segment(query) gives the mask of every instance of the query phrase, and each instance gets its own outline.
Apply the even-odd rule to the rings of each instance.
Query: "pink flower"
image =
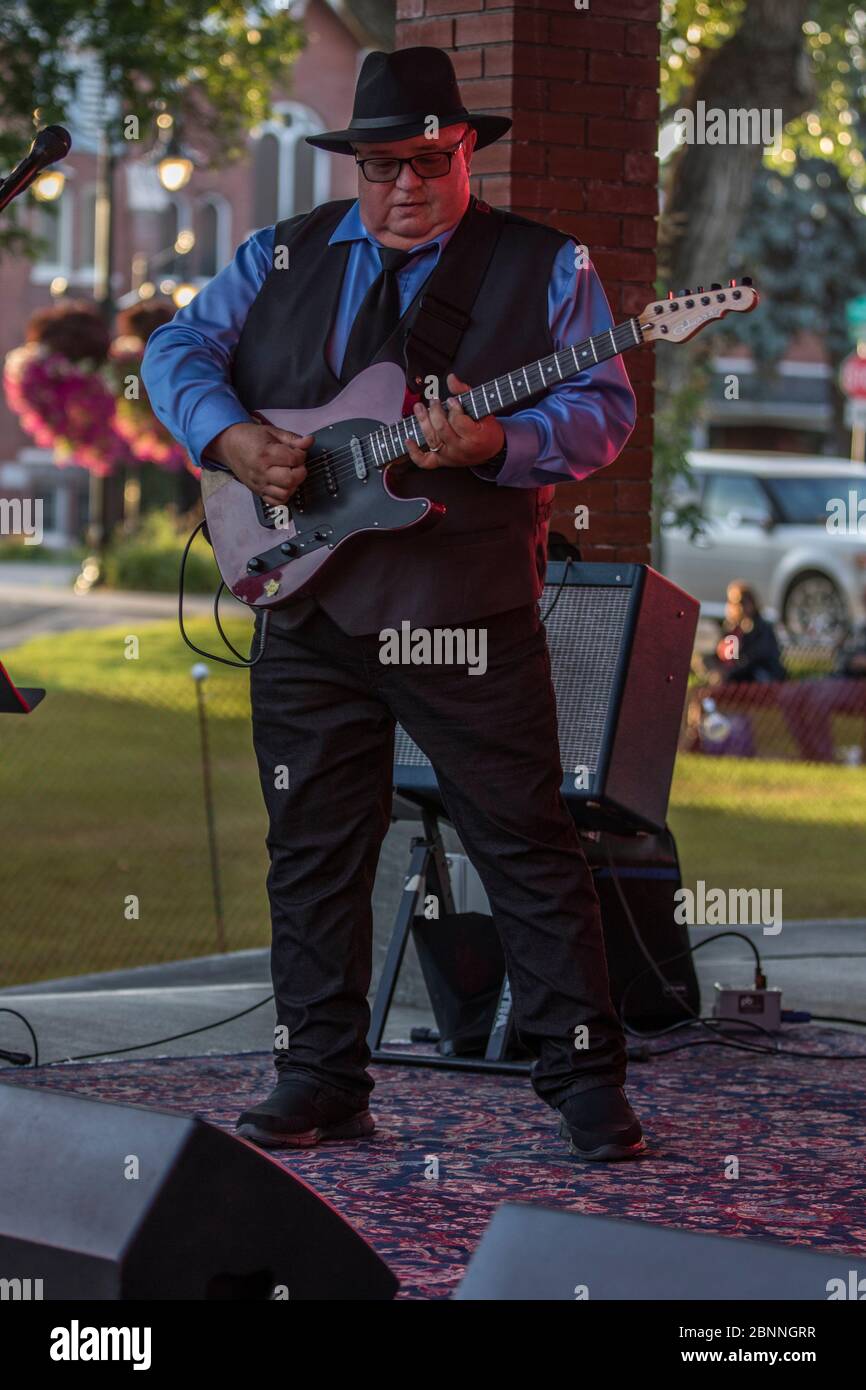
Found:
[[[42,447],[54,449],[58,466],[75,463],[103,476],[131,463],[132,455],[127,442],[117,428],[115,401],[100,373],[84,363],[74,363],[34,342],[12,350],[5,359],[3,381],[7,402],[26,432]]]

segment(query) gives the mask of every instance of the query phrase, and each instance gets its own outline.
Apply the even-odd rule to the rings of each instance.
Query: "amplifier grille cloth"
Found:
[[[577,767],[585,767],[595,773],[607,718],[615,672],[632,595],[631,588],[613,585],[595,586],[565,585],[546,623],[554,685],[557,698],[560,753],[566,775]],[[395,742],[394,766],[427,767],[430,762],[399,724]],[[555,598],[558,586],[547,585],[540,601],[542,614]]]

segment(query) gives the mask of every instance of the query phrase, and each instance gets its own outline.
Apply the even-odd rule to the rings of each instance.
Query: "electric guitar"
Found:
[[[315,592],[316,577],[338,560],[341,547],[354,535],[419,530],[435,524],[445,513],[443,504],[423,498],[401,498],[389,487],[389,468],[406,456],[406,439],[427,447],[415,415],[398,418],[404,404],[406,386],[404,369],[393,363],[379,363],[362,371],[328,405],[310,410],[262,409],[255,414],[280,428],[315,436],[306,459],[307,478],[285,506],[270,506],[226,470],[202,469],[201,482],[207,530],[223,580],[234,596],[254,608],[270,609]],[[457,399],[474,420],[510,407],[610,358],[652,341],[686,342],[711,321],[730,313],[754,310],[759,298],[749,279],[682,293],[650,304],[641,313],[612,328],[465,392]]]

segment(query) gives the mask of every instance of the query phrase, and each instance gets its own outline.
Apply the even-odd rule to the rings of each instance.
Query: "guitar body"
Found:
[[[275,517],[255,494],[228,472],[202,469],[201,484],[207,529],[222,578],[235,597],[255,608],[275,608],[314,591],[316,577],[337,560],[341,546],[351,535],[424,529],[445,514],[442,505],[424,498],[401,499],[390,490],[387,469],[360,466],[367,476],[359,476],[351,440],[365,437],[381,425],[401,417],[405,394],[405,374],[397,364],[381,363],[366,369],[326,406],[306,411],[264,409],[255,413],[280,428],[315,436],[307,457],[308,481]]]
[[[256,608],[275,608],[315,591],[316,582],[353,535],[409,531],[433,525],[446,513],[443,504],[424,498],[401,498],[389,487],[389,471],[405,456],[409,437],[422,448],[428,447],[415,416],[401,417],[406,393],[404,372],[397,364],[381,363],[362,371],[330,404],[310,411],[260,410],[256,414],[279,427],[315,437],[307,456],[307,480],[284,508],[269,508],[228,471],[203,470],[201,480],[207,529],[224,583],[238,599]],[[634,347],[653,341],[686,342],[707,323],[733,312],[751,312],[759,299],[748,278],[740,283],[714,284],[649,304],[639,316],[467,391],[456,399],[474,420],[505,410]]]

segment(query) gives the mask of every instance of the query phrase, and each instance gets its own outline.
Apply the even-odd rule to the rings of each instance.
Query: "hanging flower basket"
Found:
[[[109,387],[116,401],[116,415],[115,426],[137,461],[144,463],[152,463],[168,471],[180,472],[186,469],[198,475],[199,470],[192,464],[185,449],[179,445],[153,413],[141,376],[141,367],[144,345],[138,337],[124,336],[115,339],[112,344],[110,358],[104,369]],[[134,379],[134,390],[138,393],[129,398],[130,378]]]
[[[79,465],[98,475],[106,476],[134,461],[127,441],[117,428],[115,400],[97,364],[86,360],[74,363],[38,342],[31,342],[9,351],[4,362],[3,381],[7,404],[18,417],[23,428],[39,446],[53,449],[58,466]]]

